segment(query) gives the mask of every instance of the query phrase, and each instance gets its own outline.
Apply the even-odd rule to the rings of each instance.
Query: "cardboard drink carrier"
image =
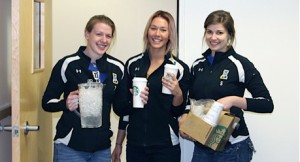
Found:
[[[216,126],[213,126],[209,124],[202,119],[190,112],[189,113],[184,121],[180,127],[180,130],[187,134],[188,135],[202,144],[214,150],[219,151],[223,151],[226,144],[234,129],[238,123],[240,119],[236,117],[228,112],[224,111],[222,111],[217,124]]]

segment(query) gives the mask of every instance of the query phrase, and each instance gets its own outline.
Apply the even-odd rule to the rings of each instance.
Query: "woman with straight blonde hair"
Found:
[[[127,147],[126,156],[127,162],[180,162],[180,156],[181,152],[179,142],[179,133],[178,118],[183,112],[186,106],[187,94],[189,83],[189,67],[175,56],[176,53],[177,41],[175,22],[171,14],[161,10],[154,13],[149,19],[144,31],[144,52],[129,58],[125,64],[125,76],[128,81],[128,87],[132,88],[132,78],[139,77],[147,78],[147,86],[142,96],[144,103],[144,108],[133,108],[132,104],[129,108],[129,117],[120,117],[120,123],[116,146],[112,156],[113,161],[118,162],[121,151],[121,147],[125,134],[125,129],[127,129]],[[169,73],[170,77],[164,77],[164,65],[169,64],[175,65],[179,69],[177,75]],[[170,90],[172,94],[166,94],[162,93],[163,85]],[[128,91],[129,95],[133,95]]]

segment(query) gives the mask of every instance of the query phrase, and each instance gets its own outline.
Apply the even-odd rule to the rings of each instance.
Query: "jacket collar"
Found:
[[[235,53],[236,53],[234,49],[232,48],[234,47],[230,47],[226,52],[216,52],[214,58],[214,62],[218,62],[219,61],[227,58]],[[209,49],[207,49],[202,55],[207,59],[208,56],[211,55],[211,50]]]
[[[82,59],[83,57],[83,60],[89,63],[91,62],[91,58],[84,54],[84,52],[83,52],[86,48],[86,46],[80,46],[78,50],[78,54]],[[106,60],[107,55],[105,52],[102,57],[100,59],[96,60],[96,62],[98,65],[101,61]]]

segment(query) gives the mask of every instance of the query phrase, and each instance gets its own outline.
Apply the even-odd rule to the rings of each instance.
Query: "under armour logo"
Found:
[[[203,68],[199,68],[198,71],[203,71]]]
[[[76,69],[76,73],[81,73],[81,69]]]
[[[135,71],[139,71],[139,67],[137,67],[136,66]]]

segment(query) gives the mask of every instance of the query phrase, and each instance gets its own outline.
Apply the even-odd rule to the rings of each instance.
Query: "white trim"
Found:
[[[67,79],[65,73],[65,72],[67,68],[69,63],[75,60],[79,60],[81,58],[79,56],[75,56],[73,57],[67,58],[63,63],[61,70],[61,76],[64,83],[68,82],[67,81]]]
[[[52,103],[57,103],[61,100],[57,99],[52,99],[48,101],[47,104]]]
[[[175,133],[174,132],[170,125],[169,124],[170,134],[170,135],[173,146],[176,145],[180,144],[179,143],[179,139]]]
[[[69,142],[72,134],[73,129],[71,129],[71,130],[66,137],[62,138],[59,138],[54,141],[54,143],[58,143],[56,144],[61,143],[65,145],[68,145]]]
[[[107,59],[108,62],[113,64],[119,67],[121,70],[123,74],[122,77],[123,79],[124,73],[124,66],[119,62],[115,60],[108,58]]]
[[[237,68],[239,76],[239,82],[245,83],[245,73],[242,65],[241,62],[232,56],[227,57],[234,63]]]
[[[230,136],[229,141],[232,145],[233,144],[246,140],[249,136],[238,136],[234,138],[233,136]]]
[[[141,56],[137,56],[129,60],[127,69],[127,73],[129,73],[129,68],[132,62],[134,62],[138,60],[139,59],[140,59],[145,55],[143,54],[139,55]]]

